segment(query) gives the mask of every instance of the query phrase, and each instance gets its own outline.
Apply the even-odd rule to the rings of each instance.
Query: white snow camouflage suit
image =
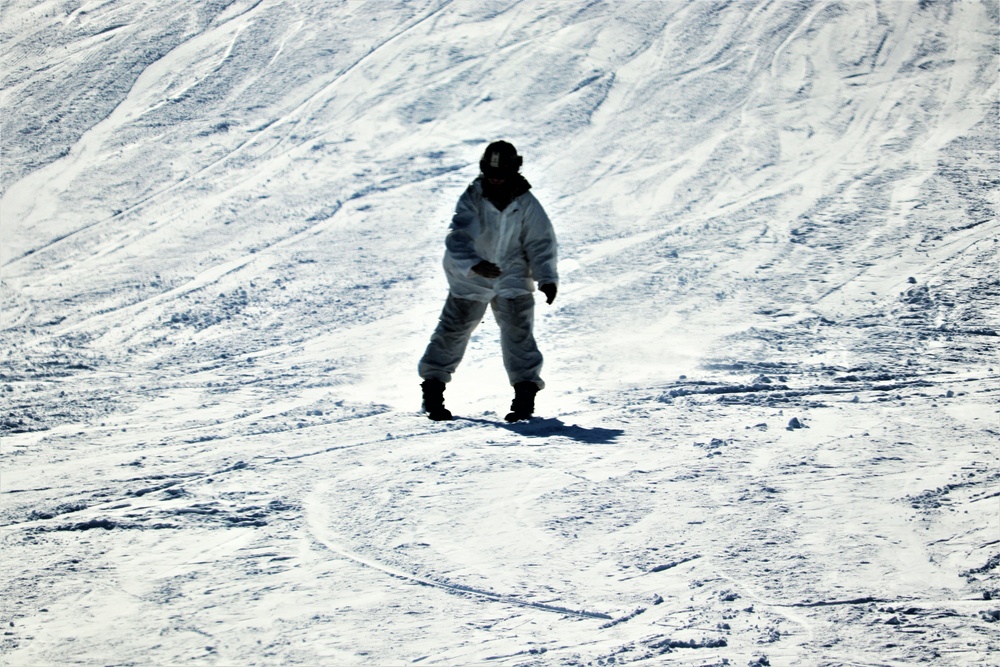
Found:
[[[540,389],[545,387],[540,375],[543,360],[533,337],[534,283],[557,285],[557,243],[552,225],[541,205],[530,191],[527,181],[523,181],[524,192],[516,197],[501,211],[483,195],[483,177],[479,176],[459,198],[446,241],[446,250],[443,263],[449,284],[449,294],[435,331],[419,365],[419,376],[426,380],[450,381],[465,352],[469,339],[490,305],[500,328],[503,360],[511,385],[524,381],[534,382]],[[473,272],[471,268],[484,260],[497,265],[503,272],[497,279],[490,279]]]

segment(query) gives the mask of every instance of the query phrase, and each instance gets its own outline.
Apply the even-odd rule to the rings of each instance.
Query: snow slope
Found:
[[[594,2],[490,0],[6,1],[0,10],[2,94],[0,532],[3,664],[400,665],[404,664],[993,665],[1000,646],[1000,283],[998,82],[1000,9],[996,0]],[[449,214],[488,140],[512,140],[560,236],[562,281],[556,304],[536,310],[547,385],[530,424],[498,422],[510,399],[492,320],[479,329],[446,398],[458,421],[433,424],[420,415],[416,366],[446,293],[440,262]]]

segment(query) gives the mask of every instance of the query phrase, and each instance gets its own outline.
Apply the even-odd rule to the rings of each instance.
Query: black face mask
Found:
[[[512,202],[514,198],[526,192],[530,187],[520,174],[516,173],[502,179],[492,178],[485,176],[482,181],[483,196],[492,203],[498,210],[502,211]]]

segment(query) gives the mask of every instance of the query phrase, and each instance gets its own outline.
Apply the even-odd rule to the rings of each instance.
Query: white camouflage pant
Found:
[[[419,364],[418,372],[421,378],[449,382],[463,357],[472,333],[482,322],[488,303],[457,298],[449,294],[430,342]],[[503,360],[511,385],[524,381],[534,382],[541,388],[545,387],[540,377],[543,359],[533,336],[534,297],[530,294],[512,298],[496,297],[489,303],[500,329]]]

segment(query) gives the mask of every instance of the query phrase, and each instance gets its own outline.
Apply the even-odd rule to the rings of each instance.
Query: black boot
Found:
[[[534,411],[534,402],[535,396],[539,390],[538,386],[534,382],[526,381],[522,381],[514,385],[515,393],[515,397],[512,402],[511,407],[512,412],[506,415],[505,420],[508,422],[515,422],[530,419]]]
[[[423,395],[423,408],[430,420],[441,421],[452,420],[453,417],[451,412],[445,408],[443,395],[445,388],[445,383],[438,380],[428,379],[421,383]]]

